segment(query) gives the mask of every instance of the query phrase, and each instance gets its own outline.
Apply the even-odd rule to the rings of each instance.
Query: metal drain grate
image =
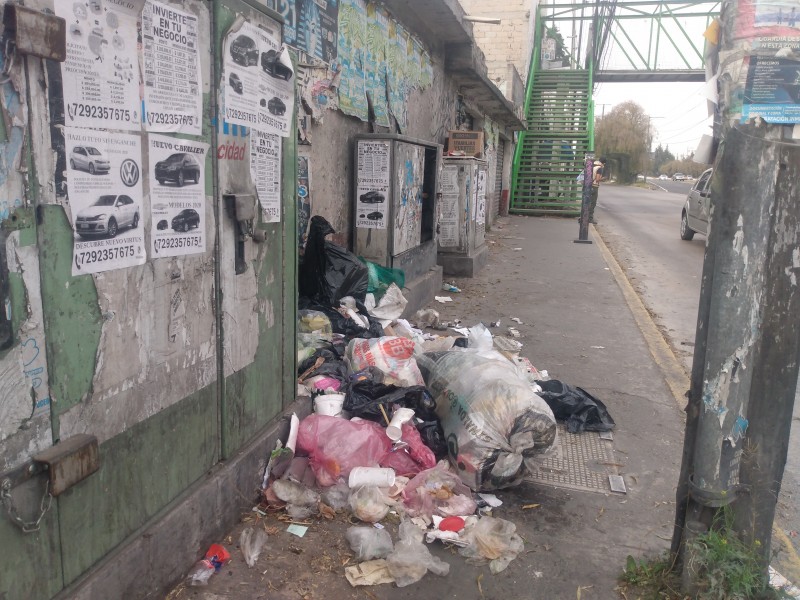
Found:
[[[610,465],[611,461],[609,455],[612,442],[602,440],[596,432],[586,432],[579,434],[569,434],[563,426],[559,425],[558,452],[540,463],[539,471],[529,476],[528,481],[560,488],[605,493],[609,492],[609,474],[613,474]]]

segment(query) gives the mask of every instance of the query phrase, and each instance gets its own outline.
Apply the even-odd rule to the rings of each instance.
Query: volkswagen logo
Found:
[[[124,185],[128,187],[132,187],[136,185],[139,179],[140,173],[137,163],[131,159],[125,159],[120,166],[120,176]]]

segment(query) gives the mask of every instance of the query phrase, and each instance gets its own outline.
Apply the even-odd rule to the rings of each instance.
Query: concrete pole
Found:
[[[593,243],[588,238],[589,211],[591,200],[593,175],[594,155],[592,152],[585,155],[584,174],[582,192],[582,200],[578,239],[574,240],[575,243],[583,243],[589,244]]]
[[[718,136],[721,141],[711,188],[712,206],[689,402],[683,466],[678,488],[674,548],[681,552],[680,538],[687,518],[708,524],[719,507],[731,505],[737,534],[760,554],[765,575],[769,560],[772,522],[786,458],[800,354],[800,147],[791,137],[790,117],[768,114],[769,123],[760,117],[742,118],[748,99],[764,93],[763,82],[752,76],[762,69],[753,58],[773,59],[781,49],[774,42],[782,33],[775,28],[755,27],[755,3],[723,1],[719,44],[720,122]],[[769,73],[769,81],[779,84],[784,72]],[[780,85],[775,85],[775,99],[770,109],[780,105]]]

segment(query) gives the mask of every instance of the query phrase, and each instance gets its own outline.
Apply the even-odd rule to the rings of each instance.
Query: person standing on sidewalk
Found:
[[[594,217],[594,212],[596,207],[598,196],[600,182],[601,182],[604,176],[604,159],[594,161],[593,172],[591,199],[589,210],[589,222],[593,224],[597,223]]]

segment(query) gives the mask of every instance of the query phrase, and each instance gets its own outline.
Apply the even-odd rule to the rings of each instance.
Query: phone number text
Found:
[[[117,246],[93,250],[78,251],[75,256],[75,265],[79,268],[84,265],[126,258],[131,258],[135,256],[134,245],[125,245],[123,246]]]
[[[92,118],[122,122],[132,122],[132,112],[128,109],[113,108],[91,104],[77,103],[72,103],[68,105],[68,111],[70,119],[74,119],[82,117],[87,118]]]
[[[202,247],[202,240],[201,236],[190,236],[172,237],[156,238],[154,242],[154,248],[156,252],[163,249],[174,249],[198,247]]]

